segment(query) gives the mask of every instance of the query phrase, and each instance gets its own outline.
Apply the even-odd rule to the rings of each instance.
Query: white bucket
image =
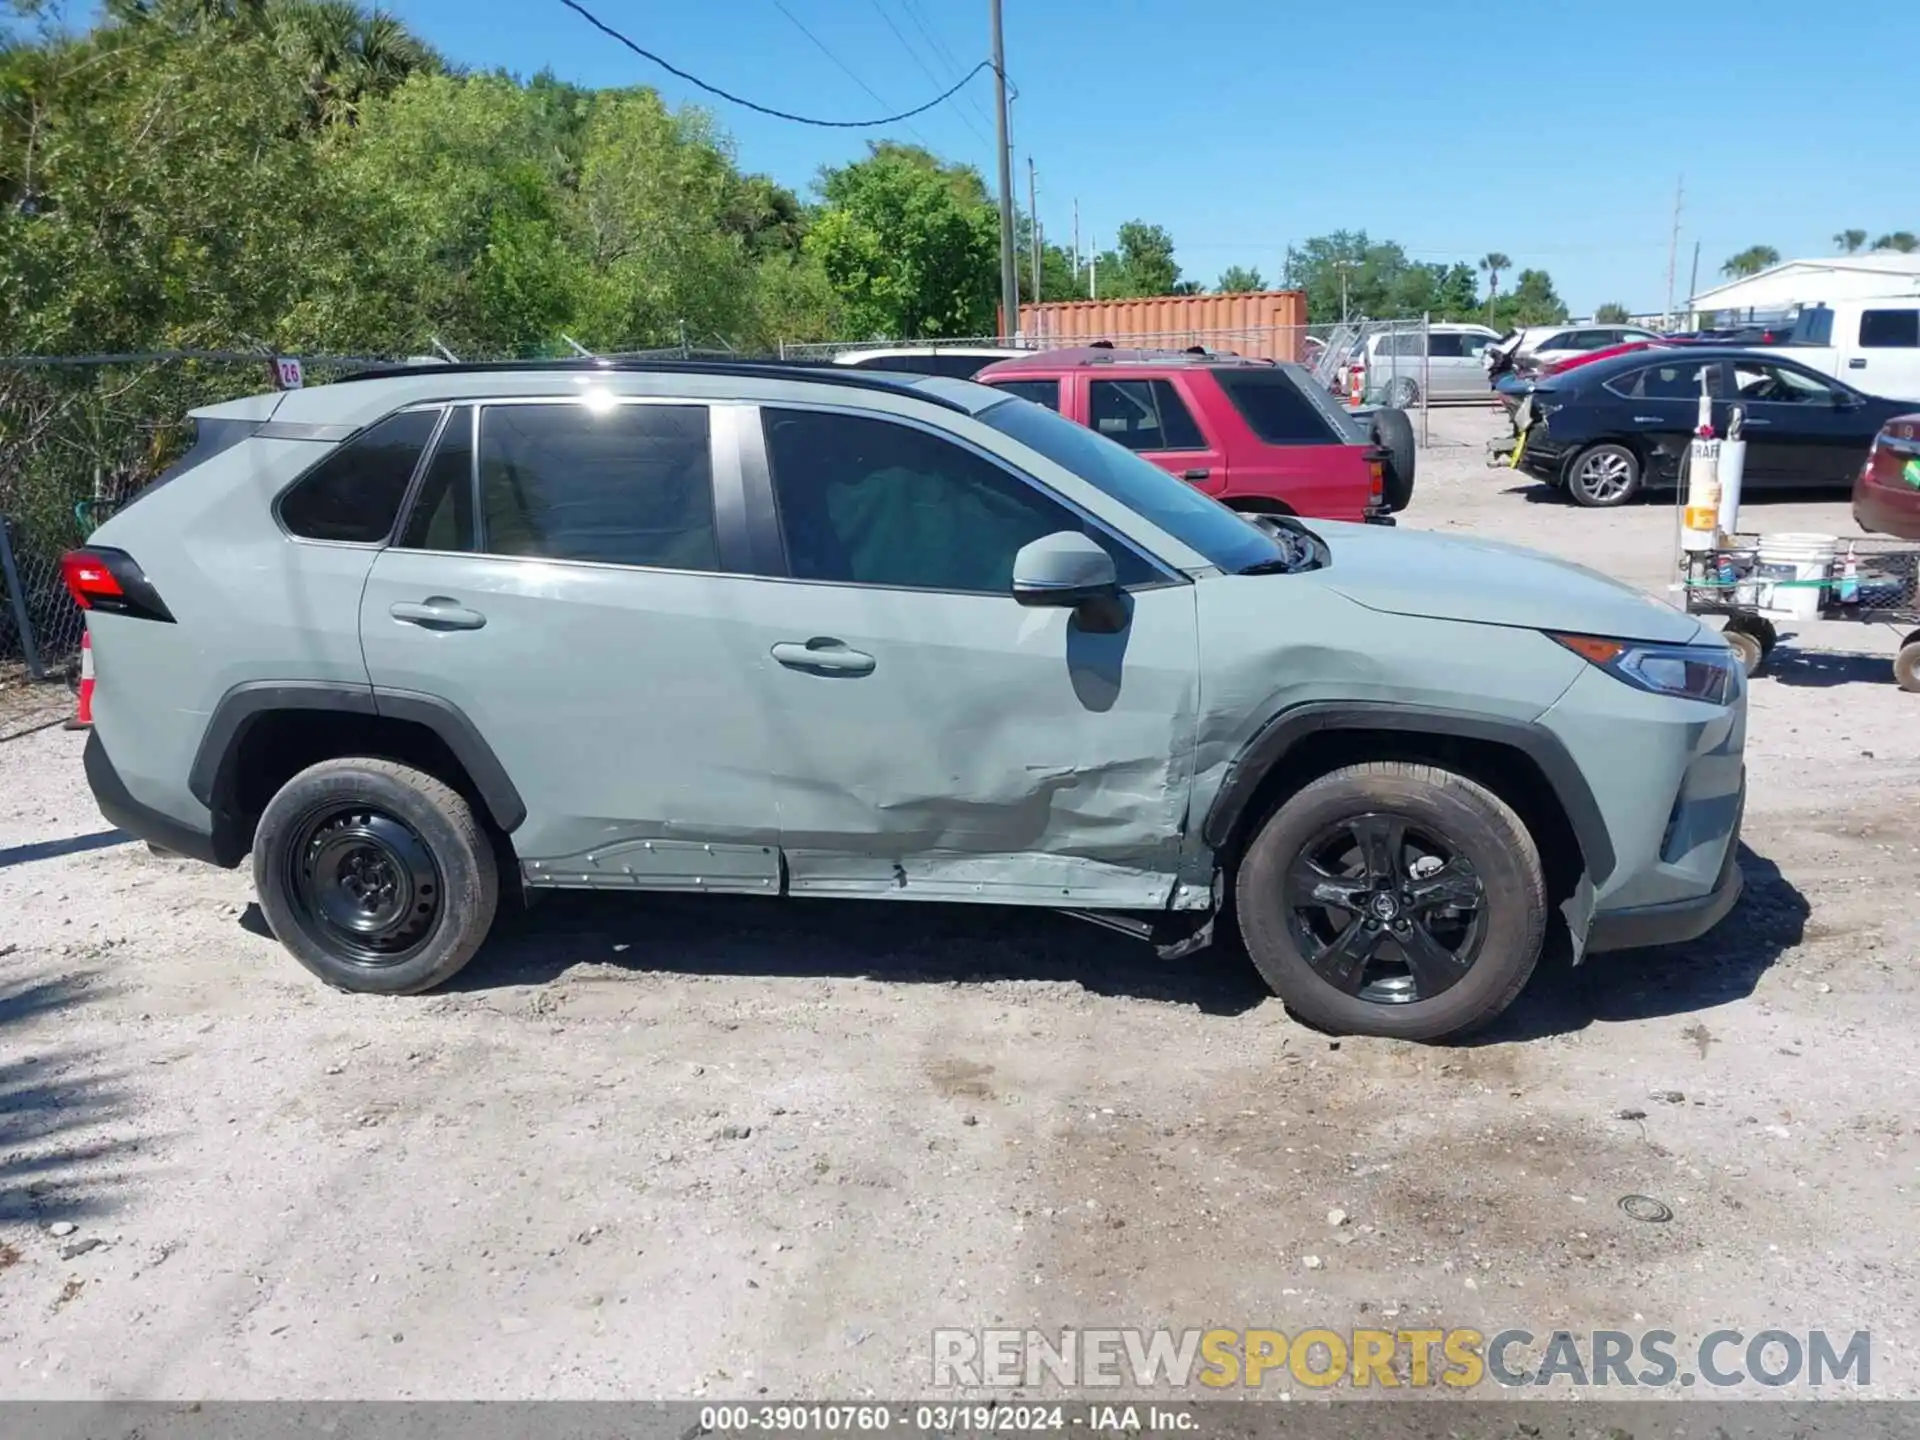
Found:
[[[1824,581],[1829,578],[1837,544],[1835,535],[1786,532],[1762,536],[1757,548],[1758,608],[1798,619],[1816,619],[1826,603],[1826,586],[1812,583],[1778,584],[1783,581],[1802,582]]]

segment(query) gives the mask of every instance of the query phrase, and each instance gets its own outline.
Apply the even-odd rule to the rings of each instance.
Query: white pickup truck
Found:
[[[1849,299],[1800,309],[1790,342],[1792,358],[1875,396],[1920,402],[1920,294],[1885,298]]]

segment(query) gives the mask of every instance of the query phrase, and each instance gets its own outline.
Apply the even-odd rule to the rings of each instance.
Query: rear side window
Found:
[[[696,405],[617,405],[603,410],[567,403],[489,406],[482,411],[479,455],[484,545],[487,553],[698,571],[719,569],[713,506],[707,407]]]
[[[1135,451],[1199,450],[1206,447],[1199,428],[1172,383],[1165,380],[1097,380],[1090,383],[1090,429]]]
[[[1346,438],[1335,434],[1312,403],[1284,372],[1250,370],[1214,370],[1214,378],[1240,415],[1263,443],[1278,445],[1320,445],[1344,443]]]
[[[1861,315],[1859,344],[1864,348],[1920,348],[1920,308],[1867,310]]]
[[[425,472],[416,499],[399,542],[404,548],[467,552],[474,546],[473,457],[472,431],[475,412],[469,408],[455,409],[441,435]]]
[[[1043,406],[1057,413],[1059,409],[1059,381],[1055,379],[1035,380],[1001,381],[993,382],[993,387],[1014,396]]]
[[[280,500],[280,518],[290,533],[308,539],[367,544],[384,542],[391,532],[416,467],[441,415],[438,409],[402,412],[384,419],[340,447],[298,481]]]

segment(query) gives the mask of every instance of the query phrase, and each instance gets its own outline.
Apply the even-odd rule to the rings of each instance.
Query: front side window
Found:
[[[1091,428],[1131,450],[1149,452],[1205,449],[1205,442],[1198,427],[1173,384],[1166,380],[1095,380],[1090,385],[1089,411]]]
[[[1838,393],[1830,386],[1810,375],[1779,365],[1754,363],[1736,360],[1734,364],[1736,396],[1745,401],[1828,405],[1832,404]]]
[[[1859,344],[1864,348],[1920,348],[1920,308],[1865,310],[1861,314]]]
[[[368,544],[384,542],[390,534],[414,472],[439,420],[439,409],[405,411],[385,418],[344,444],[294,484],[280,500],[280,518],[290,533],[308,539]]]
[[[719,569],[705,405],[557,403],[489,406],[482,411],[479,453],[484,548],[492,554],[700,571]]]
[[[1438,332],[1430,335],[1428,353],[1432,358],[1460,358],[1465,352],[1463,342],[1465,338],[1457,332]]]
[[[1121,585],[1147,583],[1162,577],[1150,564],[1037,487],[953,442],[903,424],[831,412],[767,408],[762,411],[773,488],[791,573],[800,579],[1007,596],[1016,553],[1031,541],[1066,529],[1086,532],[1111,551]]]

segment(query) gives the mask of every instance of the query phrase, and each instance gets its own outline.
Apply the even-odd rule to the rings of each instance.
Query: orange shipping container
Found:
[[[1105,339],[1119,346],[1178,349],[1194,345],[1281,360],[1300,360],[1306,331],[1306,296],[1299,290],[1220,294],[1026,304],[1020,307],[1020,330],[1025,337],[1044,346],[1081,345]]]

